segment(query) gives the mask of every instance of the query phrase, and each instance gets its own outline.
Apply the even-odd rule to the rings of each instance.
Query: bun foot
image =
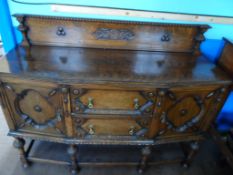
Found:
[[[139,168],[138,171],[139,174],[141,174],[145,171],[143,169]]]
[[[22,165],[24,167],[22,168],[26,168],[25,169],[29,167],[29,165],[30,164],[26,163]]]
[[[73,175],[77,175],[79,171],[79,168],[77,160],[77,155],[76,155],[78,151],[77,148],[77,146],[75,145],[70,145],[70,146],[67,151],[68,151],[69,156],[70,154],[71,162],[71,174]]]
[[[144,147],[141,151],[142,151],[142,156],[138,166],[138,173],[141,174],[144,172],[147,167],[147,163],[150,155],[151,154],[151,150],[149,146]]]
[[[184,161],[182,161],[181,164],[182,167],[186,169],[188,169],[190,166],[190,164]]]
[[[78,171],[76,170],[71,170],[71,175],[78,175]]]

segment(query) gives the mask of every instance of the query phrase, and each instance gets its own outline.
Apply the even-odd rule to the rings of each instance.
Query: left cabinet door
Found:
[[[27,133],[48,135],[55,136],[65,136],[65,127],[63,115],[63,104],[61,98],[61,94],[59,88],[55,84],[45,83],[41,83],[31,81],[29,82],[22,81],[22,82],[15,81],[13,82],[6,82],[2,83],[2,89],[4,96],[5,101],[7,104],[8,115],[5,116],[9,122],[9,117],[13,124],[16,131],[27,132]]]

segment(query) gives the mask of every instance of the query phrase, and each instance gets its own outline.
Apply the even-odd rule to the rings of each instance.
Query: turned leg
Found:
[[[148,146],[147,146],[143,148],[142,151],[142,157],[138,167],[138,173],[141,173],[139,174],[143,173],[147,166],[147,164],[149,157],[151,153],[151,148]]]
[[[182,160],[181,164],[184,168],[188,168],[192,162],[193,160],[193,159],[197,153],[199,149],[199,143],[197,142],[193,142],[191,143],[190,143],[188,152],[185,153],[185,157],[183,161]]]
[[[24,168],[27,168],[29,165],[29,163],[26,157],[26,153],[24,149],[25,141],[24,139],[20,138],[15,138],[15,140],[13,144],[14,147],[19,150],[20,160]]]
[[[76,145],[70,145],[70,147],[68,149],[68,154],[70,155],[71,161],[71,171],[72,175],[77,175],[79,170],[77,158],[77,154],[78,150]]]

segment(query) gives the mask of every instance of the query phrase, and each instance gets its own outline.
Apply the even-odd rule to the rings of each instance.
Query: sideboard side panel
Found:
[[[221,67],[232,76],[233,79],[233,43],[226,39],[224,39],[225,43],[225,46],[219,59],[218,64]]]
[[[14,119],[13,114],[11,108],[9,104],[9,102],[7,98],[6,93],[3,86],[3,82],[0,81],[0,104],[2,108],[7,124],[10,130],[15,130],[16,128]]]

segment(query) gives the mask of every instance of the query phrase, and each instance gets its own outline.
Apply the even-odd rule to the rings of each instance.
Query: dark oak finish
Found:
[[[230,58],[233,53],[231,44],[226,45],[218,66],[210,62],[199,52],[200,44],[204,39],[203,33],[209,28],[205,25],[191,25],[150,23],[83,19],[21,15],[15,15],[20,22],[19,29],[25,37],[22,44],[9,52],[0,62],[4,69],[0,71],[0,99],[6,119],[10,129],[9,135],[17,138],[19,144],[17,144],[22,162],[25,166],[28,160],[43,161],[39,158],[29,158],[23,148],[24,143],[23,138],[63,143],[71,145],[68,151],[71,158],[70,165],[73,174],[78,174],[77,145],[82,144],[143,145],[142,156],[137,170],[142,173],[146,167],[151,150],[151,145],[179,142],[187,142],[196,143],[202,140],[210,125],[217,115],[229,93],[232,80],[224,70],[229,71],[229,67],[223,66],[229,63]],[[185,165],[190,164],[197,149],[191,149],[184,160]],[[53,163],[59,163],[59,161],[49,161]]]
[[[198,52],[200,42],[204,40],[203,33],[210,27],[206,25],[186,25],[172,24],[150,23],[141,22],[123,21],[99,20],[69,18],[61,17],[36,16],[16,15],[21,24],[19,28],[24,33],[24,44],[27,45],[35,44],[42,45],[46,45],[69,46],[102,48],[123,49],[137,50],[160,51],[187,52]]]
[[[25,142],[25,140],[21,138],[15,138],[15,140],[13,144],[15,148],[19,150],[19,154],[21,162],[24,168],[27,168],[29,165],[29,163],[26,157],[26,153],[24,148]]]
[[[233,43],[225,38],[224,37],[225,45],[223,51],[219,59],[218,64],[233,77]]]

